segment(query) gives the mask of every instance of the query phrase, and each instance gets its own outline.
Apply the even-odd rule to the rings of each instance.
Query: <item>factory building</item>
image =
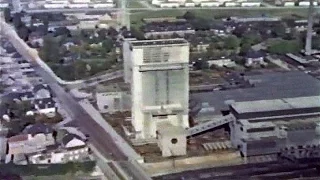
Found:
[[[305,97],[288,98],[268,100],[252,101],[236,102],[230,105],[230,110],[235,119],[234,121],[230,123],[231,141],[234,147],[238,148],[243,156],[249,156],[286,153],[291,152],[295,149],[299,149],[301,150],[308,147],[318,147],[320,144],[320,133],[319,129],[320,117],[320,96],[309,96]]]
[[[171,139],[174,146],[185,147],[185,141],[176,141],[182,137],[186,138],[186,133],[184,130],[189,127],[188,118],[189,84],[189,71],[188,67],[189,57],[189,43],[183,39],[164,39],[162,40],[126,41],[123,46],[124,66],[124,77],[126,82],[131,84],[132,106],[132,124],[136,132],[136,139],[147,139],[160,137],[159,143],[167,143],[166,139]],[[159,145],[164,153],[163,156],[169,156],[167,146]],[[173,132],[166,134],[164,127],[171,129],[175,129]],[[174,154],[181,154],[181,152],[174,152]],[[172,137],[176,135],[178,137]]]

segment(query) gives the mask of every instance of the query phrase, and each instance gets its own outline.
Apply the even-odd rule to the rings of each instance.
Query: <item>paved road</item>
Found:
[[[98,76],[90,78],[88,80],[84,80],[83,82],[80,83],[70,84],[68,86],[69,89],[79,88],[78,89],[90,86],[94,86],[102,82],[108,81],[119,78],[123,77],[123,71],[121,70],[110,73],[107,73],[103,75]]]
[[[77,123],[82,130],[89,135],[89,142],[96,147],[103,156],[109,159],[116,161],[123,162],[127,162],[123,167],[134,180],[141,180],[148,179],[144,173],[142,172],[135,166],[132,163],[128,162],[128,158],[123,152],[116,144],[113,140],[111,135],[108,133],[99,125],[92,119],[90,115],[86,113],[75,99],[60,86],[55,78],[32,60],[26,49],[21,45],[20,47],[18,40],[14,38],[10,38],[11,41],[17,41],[13,43],[18,52],[29,61],[34,65],[34,69],[52,89],[58,101],[61,105],[70,115]],[[14,34],[14,32],[6,32],[5,35],[10,36]]]
[[[241,10],[239,9],[246,10],[285,10],[304,9],[308,9],[307,5],[306,7],[300,6],[287,7],[271,6],[263,6],[261,7],[190,7],[170,8],[127,8],[127,11],[152,11],[173,10]],[[67,9],[63,8],[65,9],[29,9],[25,10],[25,12],[30,14],[41,13],[49,12],[53,13],[55,12],[72,13],[83,12],[81,13],[90,12],[97,12],[106,11],[104,12],[113,11],[118,11],[122,9],[120,8],[87,8],[71,9]],[[319,6],[313,8],[319,10],[320,8]]]

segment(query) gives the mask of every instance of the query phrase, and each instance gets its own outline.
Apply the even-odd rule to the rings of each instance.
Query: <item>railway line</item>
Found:
[[[153,178],[156,180],[220,180],[243,179],[257,179],[261,180],[270,179],[289,179],[305,177],[320,177],[319,164],[309,163],[297,164],[297,163],[281,161],[273,161],[275,162],[258,163],[232,166],[224,167],[217,167],[184,172],[173,174],[156,177]]]

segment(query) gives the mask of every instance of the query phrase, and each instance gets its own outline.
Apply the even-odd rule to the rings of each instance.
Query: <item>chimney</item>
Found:
[[[311,55],[312,51],[312,37],[313,29],[312,31],[313,25],[313,19],[314,3],[313,5],[314,1],[315,0],[310,0],[310,2],[308,14],[308,22],[307,31],[305,47],[305,54],[307,55]]]

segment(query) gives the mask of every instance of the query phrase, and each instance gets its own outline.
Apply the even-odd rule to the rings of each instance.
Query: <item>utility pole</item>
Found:
[[[312,42],[313,26],[313,22],[314,0],[310,0],[310,3],[308,13],[308,22],[306,38],[305,49],[305,54],[307,55],[311,55],[312,53]]]

